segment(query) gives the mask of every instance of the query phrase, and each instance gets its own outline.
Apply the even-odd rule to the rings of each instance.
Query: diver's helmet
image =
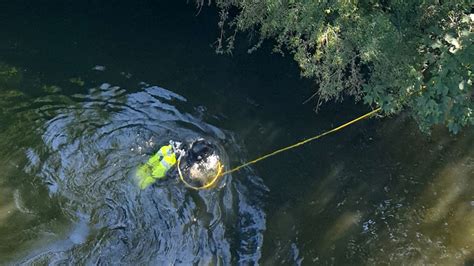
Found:
[[[200,188],[213,185],[222,169],[220,157],[217,151],[217,147],[213,144],[203,139],[199,139],[192,142],[182,157],[179,165],[182,177],[187,184],[195,188]]]

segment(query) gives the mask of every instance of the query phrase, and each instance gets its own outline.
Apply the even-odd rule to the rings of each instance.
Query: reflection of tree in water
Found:
[[[266,237],[267,243],[275,239],[273,245],[265,244],[279,251],[280,256],[266,257],[266,261],[273,262],[292,261],[296,253],[298,259],[304,258],[304,262],[321,263],[376,265],[387,263],[394,264],[433,264],[446,265],[461,264],[474,258],[474,209],[473,205],[474,183],[474,148],[474,133],[469,130],[455,136],[450,135],[443,129],[435,129],[430,137],[419,133],[415,124],[402,117],[385,121],[375,134],[363,137],[365,144],[354,147],[338,149],[329,168],[317,168],[313,177],[308,177],[307,189],[301,190],[297,201],[281,207],[268,218],[275,223],[269,225],[270,239]],[[294,244],[301,249],[295,251]]]
[[[58,209],[57,200],[49,198],[47,190],[40,179],[26,171],[31,162],[40,159],[25,147],[36,147],[40,140],[41,126],[37,112],[32,108],[34,101],[21,90],[34,83],[29,77],[25,77],[20,69],[1,63],[0,68],[0,190],[0,233],[2,237],[2,243],[0,247],[1,261],[11,259],[12,255],[18,256],[38,239],[42,237],[42,232],[47,232],[49,227],[54,226],[59,229],[64,222]]]
[[[4,63],[0,62],[0,89],[12,89],[17,86],[21,82],[22,78],[22,73],[18,68],[11,66],[8,65]]]
[[[409,262],[413,264],[435,264],[448,265],[459,264],[474,257],[474,240],[472,236],[474,232],[474,209],[471,203],[474,192],[474,148],[474,135],[471,129],[456,136],[449,135],[443,130],[435,130],[430,137],[411,132],[403,127],[393,128],[398,124],[403,123],[403,119],[399,119],[388,129],[395,133],[393,139],[388,140],[398,148],[391,152],[393,159],[401,163],[398,176],[393,176],[399,181],[398,188],[390,195],[394,202],[392,207],[395,217],[385,227],[385,234],[378,241],[374,241],[374,247],[384,246],[384,252],[374,252],[372,259],[375,263],[380,256],[388,256],[393,263]],[[409,166],[403,170],[403,163]],[[407,201],[401,201],[405,196]]]

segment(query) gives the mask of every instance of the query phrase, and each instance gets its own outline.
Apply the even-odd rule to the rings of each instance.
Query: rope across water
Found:
[[[180,179],[186,186],[192,189],[196,190],[207,189],[213,186],[219,177],[227,175],[237,171],[243,168],[261,161],[280,153],[300,146],[317,139],[342,129],[350,125],[367,118],[381,111],[380,107],[376,109],[361,116],[339,126],[318,135],[308,138],[304,140],[277,150],[259,157],[251,161],[245,163],[229,170],[222,172],[223,166],[219,161],[218,167],[218,171],[216,175],[209,183],[204,185],[200,187],[193,186],[184,180],[180,167],[180,158],[178,159],[177,166]]]

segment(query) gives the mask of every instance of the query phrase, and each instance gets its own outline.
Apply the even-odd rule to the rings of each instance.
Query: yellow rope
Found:
[[[280,153],[297,147],[327,135],[333,133],[346,127],[357,122],[367,118],[382,110],[378,108],[350,121],[332,129],[323,133],[304,140],[300,142],[294,144],[277,150],[257,158],[227,171],[223,172],[222,171],[223,166],[219,162],[219,169],[217,174],[211,182],[201,187],[196,187],[191,185],[185,181],[180,169],[180,159],[178,159],[177,167],[180,178],[183,183],[190,188],[197,190],[210,188],[217,180],[221,176],[227,175],[237,171],[247,166],[251,165],[275,155]]]
[[[197,187],[190,184],[186,181],[185,180],[180,168],[180,164],[181,158],[179,158],[177,162],[177,166],[178,172],[180,179],[187,187],[192,189],[197,190],[207,189],[213,186],[214,184],[222,174],[223,166],[219,161],[218,163],[218,171],[215,177],[208,183],[200,187]]]

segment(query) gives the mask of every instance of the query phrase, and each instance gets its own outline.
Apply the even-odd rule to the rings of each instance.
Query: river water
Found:
[[[423,135],[406,115],[366,120],[340,132],[223,178],[215,189],[192,192],[172,177],[141,192],[131,180],[137,166],[147,160],[149,154],[171,139],[185,141],[203,137],[219,144],[227,169],[280,147],[314,135],[366,112],[366,107],[348,102],[326,104],[317,114],[310,104],[301,104],[311,93],[312,84],[301,79],[291,59],[271,54],[268,46],[250,56],[244,52],[249,40],[242,37],[233,56],[217,56],[210,46],[218,35],[215,11],[205,7],[198,16],[193,5],[147,1],[112,1],[106,4],[98,1],[32,3],[13,1],[1,6],[0,33],[0,263],[5,264],[173,264],[224,265],[233,264],[348,265],[413,264],[468,265],[474,263],[474,134],[472,127],[453,137],[442,128],[435,128],[431,135]]]

